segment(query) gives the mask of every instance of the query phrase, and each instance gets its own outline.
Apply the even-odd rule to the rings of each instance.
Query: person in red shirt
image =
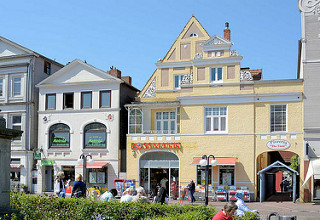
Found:
[[[225,204],[224,208],[213,217],[212,220],[233,220],[233,216],[238,207],[237,206],[234,202],[229,202]]]

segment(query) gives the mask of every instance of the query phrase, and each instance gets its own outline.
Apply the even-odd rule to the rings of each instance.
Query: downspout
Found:
[[[254,136],[253,134],[254,154],[253,162],[254,168],[254,181],[255,191],[255,195],[257,195],[257,183],[258,185],[257,176],[257,170],[256,153],[256,146],[257,148],[256,143],[256,103],[254,100],[253,105],[254,117],[253,121],[254,125],[253,132]],[[253,88],[253,91],[255,95],[255,88]],[[261,189],[261,184],[260,187]],[[260,200],[261,202],[261,197]],[[260,193],[261,195],[261,192]]]

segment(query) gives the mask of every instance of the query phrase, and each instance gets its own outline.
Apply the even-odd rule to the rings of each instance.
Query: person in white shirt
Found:
[[[126,189],[123,194],[121,198],[120,197],[120,202],[131,202],[132,200],[132,196],[133,198],[134,191],[132,187],[130,187]]]
[[[253,212],[258,213],[257,210],[252,210],[246,205],[242,199],[243,195],[244,195],[243,191],[237,191],[236,195],[237,199],[237,202],[235,204],[237,205],[238,209],[236,211],[236,215],[241,216],[245,214],[245,212]]]
[[[59,197],[60,198],[65,198],[66,196],[66,191],[65,189],[69,186],[70,180],[70,179],[65,182],[67,183],[64,183],[64,179],[65,177],[64,172],[60,171],[60,173],[59,171],[55,180],[55,192]]]

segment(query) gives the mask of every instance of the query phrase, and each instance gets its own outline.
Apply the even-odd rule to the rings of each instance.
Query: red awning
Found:
[[[101,168],[109,164],[108,162],[95,162],[92,164],[87,163],[87,168]],[[78,165],[78,167],[83,167],[82,163],[81,165]]]
[[[218,165],[232,165],[234,166],[236,162],[237,157],[215,157],[215,161],[216,159],[218,163]],[[200,165],[200,160],[203,158],[201,157],[194,157],[192,162],[191,165]],[[212,160],[212,159],[210,156],[209,163],[210,165]]]

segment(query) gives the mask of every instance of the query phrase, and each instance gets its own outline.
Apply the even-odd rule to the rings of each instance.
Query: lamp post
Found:
[[[212,155],[206,156],[208,155],[203,155],[202,158],[202,160],[200,160],[200,164],[201,166],[205,166],[205,205],[208,205],[208,176],[209,164],[209,160],[211,156],[212,158],[211,165],[214,166],[218,165],[217,164],[217,160],[214,159],[216,158]]]
[[[94,163],[94,161],[92,157],[92,155],[89,155],[81,154],[79,160],[78,158],[78,162],[79,166],[82,162],[83,166],[83,182],[85,183],[85,187],[86,188],[87,172],[86,173],[87,165],[87,157],[91,158],[88,161],[88,162],[90,165]],[[85,193],[86,193],[86,189],[85,189]]]

